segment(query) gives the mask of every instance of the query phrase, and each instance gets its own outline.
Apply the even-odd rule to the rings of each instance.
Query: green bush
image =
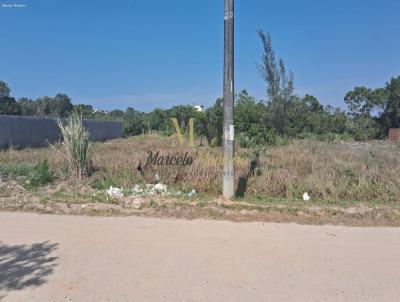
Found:
[[[239,132],[237,135],[237,141],[242,148],[251,148],[259,146],[270,145],[275,145],[278,143],[279,137],[274,129],[267,129],[259,127],[251,126],[247,131]]]
[[[11,179],[21,179],[30,187],[37,187],[45,185],[54,181],[55,177],[55,174],[50,168],[46,159],[36,165],[27,163],[13,163],[2,165],[0,167],[0,172],[2,175]]]
[[[54,172],[50,170],[47,159],[34,166],[34,167],[30,172],[28,175],[28,179],[27,180],[29,185],[33,187],[37,187],[45,185],[54,181],[55,177]]]

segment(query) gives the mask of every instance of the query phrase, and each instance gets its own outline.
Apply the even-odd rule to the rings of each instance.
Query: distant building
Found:
[[[200,105],[195,105],[194,108],[195,108],[197,112],[203,112],[204,110],[204,106]]]

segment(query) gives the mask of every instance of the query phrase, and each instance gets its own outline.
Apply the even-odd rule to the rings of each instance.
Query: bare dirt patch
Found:
[[[364,228],[333,226],[313,226],[293,224],[253,223],[237,223],[199,219],[190,221],[184,220],[131,217],[89,217],[0,212],[1,259],[5,259],[1,276],[7,272],[23,277],[10,284],[8,280],[0,278],[0,296],[6,302],[79,301],[293,301],[398,301],[400,273],[397,265],[400,261],[400,228]],[[32,276],[40,282],[34,286],[19,286]]]
[[[175,198],[159,196],[109,198],[106,193],[83,185],[78,186],[70,183],[64,183],[53,186],[48,186],[36,192],[29,191],[20,186],[17,182],[9,182],[0,184],[0,211],[15,211],[45,213],[68,215],[111,216],[127,216],[131,215],[164,218],[175,218],[191,220],[199,218],[240,222],[260,221],[267,222],[293,222],[301,224],[326,224],[356,226],[400,226],[400,212],[398,208],[388,205],[351,204],[344,206],[321,204],[311,202],[307,203],[299,200],[280,202],[267,202],[256,204],[251,202],[235,201],[229,201],[213,198]]]

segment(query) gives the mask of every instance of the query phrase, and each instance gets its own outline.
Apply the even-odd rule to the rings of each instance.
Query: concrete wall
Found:
[[[57,124],[57,120],[53,118],[39,117],[13,116],[0,115],[0,149],[5,149],[11,145],[17,148],[36,147],[46,146],[47,142],[54,143],[60,141],[61,136],[59,128]],[[121,122],[90,120],[82,120],[85,127],[89,132],[92,139],[96,141],[103,141],[109,139],[120,138],[123,134],[123,126]]]

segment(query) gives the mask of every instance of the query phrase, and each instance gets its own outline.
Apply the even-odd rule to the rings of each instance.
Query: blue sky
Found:
[[[0,78],[9,84],[15,97],[25,96],[35,98],[60,92],[68,94],[75,103],[86,103],[98,108],[107,109],[132,107],[139,110],[149,111],[155,107],[169,107],[176,104],[187,104],[196,103],[208,106],[222,93],[223,43],[223,0],[95,0],[0,0]],[[265,99],[265,85],[258,73],[255,62],[260,60],[263,49],[255,30],[260,27],[271,34],[276,54],[285,60],[287,67],[294,72],[296,92],[300,95],[307,93],[317,96],[322,103],[344,107],[343,97],[347,91],[358,85],[381,87],[391,76],[400,76],[400,0],[337,0],[333,1],[309,0],[276,1],[260,0],[236,0],[235,25],[235,79],[236,91],[246,89],[258,99]],[[24,4],[26,8],[2,8],[1,3]]]

